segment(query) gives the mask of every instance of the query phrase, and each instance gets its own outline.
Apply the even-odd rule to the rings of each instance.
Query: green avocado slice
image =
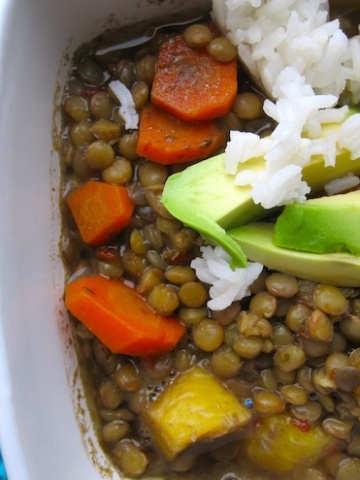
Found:
[[[299,251],[278,247],[273,242],[274,224],[263,222],[258,222],[241,226],[227,231],[228,235],[239,244],[249,260],[261,263],[271,270],[276,270],[285,273],[317,282],[346,287],[360,287],[360,258],[347,253],[335,253],[319,254]]]
[[[251,187],[235,185],[233,176],[225,173],[224,154],[220,154],[188,167],[181,172],[171,175],[166,182],[162,196],[162,202],[170,213],[184,224],[194,229],[203,235],[206,240],[222,246],[232,258],[232,266],[246,267],[246,257],[241,249],[227,233],[225,230],[261,219],[269,215],[269,210],[265,210],[261,205],[256,205],[251,198]],[[325,167],[323,157],[319,155],[313,156],[309,163],[303,168],[303,178],[310,185],[313,195],[322,190],[325,184],[350,172],[360,174],[360,159],[351,160],[349,151],[343,150],[337,154],[335,167]],[[261,170],[265,168],[265,161],[261,156],[247,162],[240,166],[239,170],[246,169]],[[326,126],[326,130],[341,128],[337,123]]]
[[[287,205],[276,220],[273,241],[276,246],[291,249],[316,253],[328,253],[345,252],[360,256],[360,191],[353,191],[347,193],[321,197],[308,200],[304,203]]]
[[[186,225],[201,233],[208,242],[220,245],[227,251],[232,258],[234,266],[244,267],[247,263],[246,257],[237,243],[228,236],[225,229],[246,222],[263,217],[265,210],[259,205],[255,205],[250,194],[250,187],[239,187],[234,184],[233,177],[225,173],[224,153],[193,165],[178,173],[170,176],[166,182],[162,196],[162,202],[170,213]],[[264,163],[262,158],[252,162],[254,170],[262,168]]]

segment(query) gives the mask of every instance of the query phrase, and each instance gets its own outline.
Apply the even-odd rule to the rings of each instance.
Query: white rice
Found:
[[[253,200],[266,208],[304,201],[310,190],[302,179],[301,170],[314,154],[323,154],[327,166],[334,165],[337,149],[346,148],[350,150],[354,158],[360,154],[360,140],[355,139],[355,130],[360,128],[360,115],[352,116],[340,129],[339,136],[328,134],[327,138],[320,137],[321,127],[324,123],[344,121],[348,108],[335,109],[339,96],[348,84],[356,97],[360,97],[360,41],[358,36],[349,40],[340,28],[338,20],[328,21],[328,1],[322,0],[213,0],[213,17],[233,43],[237,46],[240,58],[270,99],[264,102],[264,112],[277,122],[277,126],[266,142],[254,136],[233,134],[227,147],[225,160],[227,173],[233,174],[235,183],[241,185],[251,185]],[[260,155],[265,158],[265,170],[255,175],[247,171],[237,175],[238,165]],[[349,137],[349,131],[354,133]]]
[[[328,21],[328,0],[213,0],[213,17],[222,30],[237,47],[240,58],[254,79],[270,99],[264,102],[264,112],[279,124],[270,136],[264,139],[252,133],[232,132],[225,153],[225,171],[234,176],[234,182],[239,185],[251,185],[253,202],[266,208],[304,201],[311,190],[302,178],[302,168],[310,159],[312,155],[320,154],[324,156],[325,166],[334,166],[338,149],[348,149],[353,159],[360,157],[360,113],[345,120],[348,111],[347,107],[335,109],[340,95],[346,87],[352,92],[355,102],[360,100],[360,36],[349,40],[341,30],[338,20]],[[209,309],[220,310],[250,294],[249,286],[258,276],[262,270],[262,265],[249,263],[248,268],[232,270],[229,265],[230,258],[221,248],[208,246],[202,249],[202,258],[195,259],[191,264],[199,279],[211,285]],[[265,159],[264,171],[254,172],[250,168],[238,173],[238,166],[260,156]],[[343,122],[337,133],[329,131],[326,136],[321,136],[322,125],[331,122]],[[346,185],[354,181],[351,177],[344,180]],[[338,184],[330,185],[329,189],[340,188]]]
[[[331,181],[327,183],[324,187],[325,192],[329,196],[334,195],[348,191],[357,187],[360,185],[360,181],[359,177],[351,173],[350,173],[342,177]]]
[[[124,120],[126,129],[137,129],[138,127],[139,117],[134,104],[133,98],[130,91],[123,83],[118,80],[116,80],[109,83],[109,87],[113,93],[119,101],[120,105],[119,112],[121,116]]]
[[[195,269],[198,278],[202,281],[211,285],[209,293],[212,299],[207,304],[210,309],[215,310],[222,310],[231,304],[233,301],[240,300],[250,294],[249,286],[257,279],[263,269],[262,265],[258,263],[249,263],[247,268],[240,268],[232,270],[230,266],[230,256],[219,246],[215,247],[208,246],[201,247],[202,257],[195,258],[191,263],[191,267]]]

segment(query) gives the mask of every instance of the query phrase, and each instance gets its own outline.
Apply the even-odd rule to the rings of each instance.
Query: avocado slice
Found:
[[[346,252],[356,255],[360,255],[360,190],[347,193],[311,199],[301,204],[295,204],[287,205],[277,219],[275,225],[273,242],[275,246],[316,253],[327,253]]]
[[[227,229],[258,220],[269,214],[269,210],[265,210],[261,205],[255,205],[251,197],[251,187],[235,185],[233,176],[225,173],[224,154],[220,154],[188,167],[181,172],[171,175],[165,183],[162,198],[162,202],[170,213],[186,225],[201,233],[208,242],[220,245],[227,251],[232,258],[232,266],[246,267],[246,257],[240,246],[226,233]],[[350,172],[357,174],[360,173],[360,159],[351,160],[349,151],[342,150],[337,154],[336,165],[332,167],[325,167],[323,157],[319,155],[313,157],[303,169],[303,179],[310,185],[313,195],[322,190],[325,184]],[[262,156],[251,160],[240,166],[239,170],[246,169],[261,170],[265,168],[265,162]],[[326,125],[326,130],[339,128],[338,124]]]
[[[244,267],[247,263],[246,257],[237,243],[227,235],[225,229],[240,224],[262,217],[266,211],[259,205],[255,205],[250,194],[252,189],[248,186],[240,187],[234,184],[233,177],[225,173],[224,154],[220,154],[186,168],[181,172],[170,176],[166,182],[162,196],[162,202],[170,213],[189,227],[199,232],[208,242],[222,245],[232,258],[234,266]],[[252,161],[252,169],[263,169],[264,162],[262,158]]]
[[[276,246],[273,242],[274,228],[274,224],[265,222],[256,222],[228,230],[227,233],[234,241],[238,242],[244,252],[249,260],[261,263],[270,269],[280,271],[285,273],[317,282],[342,286],[360,287],[360,257],[355,256],[347,253],[334,253],[320,254],[297,251]]]

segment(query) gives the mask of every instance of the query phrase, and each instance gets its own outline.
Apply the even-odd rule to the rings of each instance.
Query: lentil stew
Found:
[[[82,366],[92,381],[88,396],[95,405],[94,418],[101,444],[117,468],[129,477],[196,478],[232,480],[348,480],[360,477],[360,294],[358,289],[322,285],[273,271],[264,271],[251,287],[251,295],[221,311],[208,310],[209,287],[197,279],[189,263],[199,254],[204,238],[171,216],[161,203],[161,192],[168,176],[203,158],[200,147],[185,162],[150,160],[138,152],[139,130],[127,127],[118,100],[109,86],[110,82],[119,81],[129,90],[138,115],[150,108],[165,108],[163,103],[152,105],[152,89],[161,46],[176,42],[215,63],[235,65],[236,91],[225,111],[206,121],[221,132],[210,155],[224,150],[230,129],[267,134],[274,126],[262,111],[263,98],[237,62],[234,47],[217,33],[214,26],[205,21],[174,31],[161,31],[146,45],[97,56],[98,41],[81,48],[75,56],[63,99],[64,120],[61,157],[64,174],[61,206],[63,215],[62,253],[70,284],[91,276],[124,285],[137,297],[126,304],[124,325],[135,320],[131,303],[142,302],[138,310],[145,309],[144,326],[138,327],[149,338],[149,317],[153,315],[168,327],[173,321],[181,332],[170,346],[150,346],[148,351],[122,350],[101,340],[87,324],[71,316]],[[76,192],[94,183],[126,192],[126,204],[115,195],[98,196],[99,208],[87,207],[84,237],[71,200]],[[118,219],[105,219],[107,212],[119,212],[122,207],[125,213]],[[216,399],[225,405],[231,419],[227,424]],[[97,230],[89,232],[88,221],[95,217]],[[86,291],[94,296],[98,283]],[[199,120],[191,120],[191,128],[197,129]],[[90,197],[87,189],[79,201]]]

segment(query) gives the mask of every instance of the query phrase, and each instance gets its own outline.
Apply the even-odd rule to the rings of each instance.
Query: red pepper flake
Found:
[[[292,420],[292,424],[296,426],[298,428],[303,432],[307,432],[310,430],[310,426],[308,422],[300,420],[294,419]]]
[[[82,90],[82,95],[87,98],[91,98],[93,95],[101,90],[97,87],[84,87]]]
[[[96,248],[95,255],[99,260],[108,261],[114,261],[119,259],[119,253],[117,247],[113,246],[103,246]]]

